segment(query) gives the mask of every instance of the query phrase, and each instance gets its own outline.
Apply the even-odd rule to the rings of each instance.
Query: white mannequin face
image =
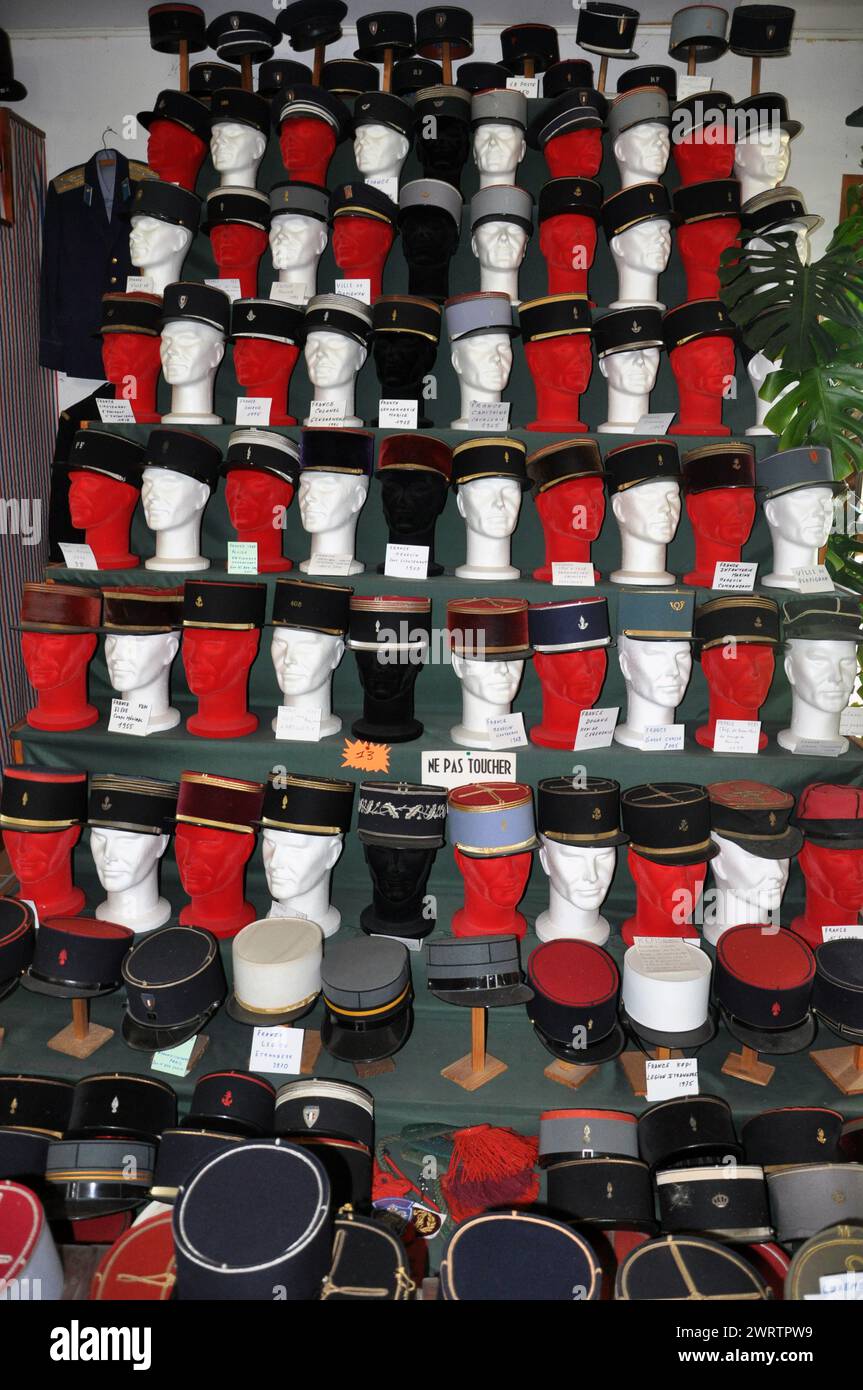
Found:
[[[772,371],[777,369],[778,363],[767,358],[763,353],[757,352],[752,357],[747,367],[749,378],[757,392],[760,389],[767,377]]]
[[[340,854],[343,836],[339,835],[314,835],[264,828],[262,836],[262,854],[268,887],[273,898],[279,902],[310,892],[330,870]]]
[[[826,713],[836,714],[844,710],[853,691],[857,672],[857,649],[855,643],[831,640],[818,640],[797,638],[788,640],[784,666],[786,676],[793,691],[807,704]]]
[[[306,264],[320,256],[327,244],[328,234],[326,224],[313,217],[293,213],[274,216],[269,229],[269,241],[274,268],[280,271]]]
[[[675,708],[682,699],[691,674],[691,649],[688,641],[649,641],[634,639],[621,635],[618,640],[618,656],[621,672],[634,692],[646,700],[666,708]]]
[[[309,333],[304,350],[306,365],[310,380],[315,387],[328,388],[350,385],[366,360],[366,349],[345,335],[324,330],[315,330]]]
[[[608,380],[610,388],[620,393],[636,396],[648,395],[655,385],[660,359],[660,348],[640,348],[635,350],[610,353],[599,359],[600,372]]]
[[[665,269],[670,255],[671,245],[670,223],[663,219],[653,219],[629,228],[613,237],[610,244],[613,255],[624,267],[643,274],[659,274]]]
[[[575,906],[586,911],[598,909],[607,895],[615,870],[617,854],[616,848],[593,848],[560,843],[541,835],[540,863],[556,892]]]
[[[724,893],[731,894],[747,903],[757,915],[754,920],[778,910],[789,875],[790,859],[768,859],[758,857],[731,839],[714,833],[713,838],[721,851],[710,863],[717,888]]]
[[[476,698],[494,705],[509,704],[514,699],[523,675],[524,662],[520,660],[486,662],[468,659],[452,654],[453,669],[467,691]]]
[[[511,342],[507,334],[488,333],[473,335],[457,343],[452,352],[452,364],[457,375],[462,378],[467,386],[482,391],[501,392],[508,382],[513,360]]]
[[[652,482],[636,485],[616,494],[612,499],[612,510],[622,529],[636,539],[667,545],[674,536],[680,519],[681,503],[679,487],[676,481],[669,479],[658,479]]]
[[[495,540],[512,535],[517,522],[522,500],[521,486],[514,480],[497,477],[488,477],[474,480],[459,487],[457,494],[457,506],[468,527],[479,534]]]
[[[300,478],[298,502],[303,529],[312,534],[341,529],[361,509],[367,494],[368,480],[353,475],[313,471],[302,473]]]
[[[473,152],[476,165],[481,173],[498,175],[515,171],[525,154],[526,146],[524,135],[520,127],[500,122],[489,122],[479,124],[473,135]]]
[[[172,470],[157,468],[145,468],[143,476],[141,497],[147,526],[154,531],[170,530],[185,525],[197,517],[203,510],[211,492],[207,485]]]
[[[384,173],[388,170],[403,163],[408,153],[408,142],[405,136],[381,124],[370,123],[362,125],[357,129],[354,139],[354,156],[357,169],[365,178]]]
[[[220,331],[210,325],[182,319],[167,322],[161,332],[160,356],[163,376],[170,386],[206,381],[216,369],[224,356],[225,340]]]
[[[788,171],[791,155],[789,134],[777,127],[772,130],[760,130],[736,142],[734,165],[737,176],[747,176],[761,182],[777,185],[783,182]]]
[[[481,267],[499,271],[512,271],[517,269],[523,261],[527,245],[528,237],[524,229],[513,222],[501,220],[486,222],[477,227],[472,236],[471,245],[473,253],[479,259]]]
[[[768,236],[772,238],[779,234],[790,232],[794,234],[796,239],[795,244],[798,257],[803,265],[809,264],[811,257],[810,231],[808,225],[800,221],[792,221],[770,229]],[[746,245],[756,250],[770,250],[774,243],[766,237],[753,237]],[[770,288],[770,283],[759,287],[758,293]]]
[[[190,230],[150,216],[138,215],[132,217],[129,241],[129,251],[132,264],[140,270],[162,263],[186,252],[192,239]]]
[[[670,154],[670,133],[668,128],[659,122],[640,122],[621,134],[614,143],[614,155],[619,168],[646,181],[658,180],[666,168]]]
[[[280,689],[284,695],[303,695],[320,688],[341,661],[345,648],[342,637],[302,629],[274,628],[270,647],[271,657]]]
[[[111,635],[106,637],[105,648],[105,658],[110,682],[114,689],[121,691],[131,691],[152,684],[172,662],[178,650],[179,640],[176,633],[133,635]]]
[[[212,127],[210,142],[210,151],[214,167],[219,174],[245,168],[260,161],[263,156],[266,144],[264,137],[259,131],[243,124],[231,122],[221,122]]]
[[[140,884],[150,873],[164,852],[168,842],[168,836],[126,831],[112,828],[92,828],[90,834],[90,848],[101,885],[107,892],[123,892]]]
[[[771,529],[775,531],[779,538],[793,544],[817,549],[826,544],[833,524],[834,500],[832,491],[826,487],[797,488],[767,501],[764,505],[765,516]]]

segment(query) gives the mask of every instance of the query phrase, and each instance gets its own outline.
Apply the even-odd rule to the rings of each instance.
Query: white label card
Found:
[[[677,81],[677,100],[679,101],[691,96],[696,96],[700,94],[709,92],[712,88],[713,78],[697,74],[691,76],[687,74],[678,74]]]
[[[659,1060],[647,1059],[645,1063],[646,1087],[646,1099],[648,1104],[665,1100],[681,1095],[699,1095],[698,1074],[698,1058],[676,1058]]]
[[[509,426],[510,402],[493,402],[471,401],[469,407],[469,428],[480,430],[506,430]]]
[[[416,430],[418,422],[418,402],[414,400],[407,400],[395,398],[386,398],[379,401],[378,424],[380,428],[389,428],[403,430]]]
[[[792,752],[796,755],[819,757],[838,757],[845,751],[843,743],[836,740],[822,740],[801,738]]]
[[[666,725],[651,725],[646,728],[644,734],[644,751],[681,751],[684,747],[684,738],[685,726],[681,723]]]
[[[527,739],[524,727],[523,713],[518,712],[508,714],[488,717],[487,722],[490,749],[503,749],[527,745]]]
[[[256,542],[244,542],[228,541],[227,546],[227,573],[234,574],[258,575],[258,546]]]
[[[154,1053],[151,1060],[151,1069],[179,1077],[185,1077],[188,1067],[197,1039],[197,1035],[172,1049],[161,1050]]]
[[[430,547],[388,543],[386,549],[385,567],[384,572],[387,577],[410,578],[427,578]]]
[[[863,735],[863,706],[849,706],[840,714],[839,732],[845,736],[858,737]]]
[[[371,187],[377,188],[393,201],[397,205],[399,197],[399,183],[397,177],[382,175],[372,175],[364,181]]]
[[[300,1074],[304,1033],[303,1029],[282,1025],[273,1027],[254,1027],[248,1070],[252,1072]]]
[[[60,547],[67,567],[71,569],[97,570],[98,565],[91,546],[81,543],[61,543]]]
[[[633,434],[639,434],[664,435],[673,421],[675,412],[668,413],[649,413],[644,415],[638,420],[633,428]]]
[[[346,575],[350,573],[353,562],[353,555],[340,553],[338,554],[320,554],[310,556],[306,573],[314,575],[332,574],[337,575]]]
[[[793,567],[792,573],[798,583],[798,591],[802,594],[808,594],[834,591],[834,583],[825,565],[818,564],[811,566]]]
[[[277,712],[277,725],[275,733],[276,739],[316,742],[320,741],[322,712],[320,708],[310,709],[302,709],[280,705]]]
[[[129,275],[126,279],[126,293],[152,293],[153,287],[153,281],[151,277],[139,275]]]
[[[656,937],[634,937],[634,945],[650,973],[675,973],[691,971],[693,959],[690,946],[686,941],[678,938]],[[698,939],[694,939],[690,945],[699,947]]]
[[[231,277],[233,278],[219,278],[207,279],[203,282],[209,286],[222,291],[229,297],[232,303],[243,295],[239,278]]]
[[[592,587],[595,582],[595,571],[591,562],[552,562],[552,585],[580,587]]]
[[[863,1272],[851,1270],[819,1277],[819,1284],[820,1294],[822,1298],[838,1300],[863,1300]]]
[[[758,752],[761,727],[761,721],[749,720],[716,719],[713,747],[714,752],[740,753],[749,754]]]
[[[345,402],[314,400],[310,404],[310,412],[308,418],[308,424],[318,426],[339,426],[343,423],[345,414]]]
[[[112,698],[108,728],[108,732],[140,736],[147,735],[151,710],[151,705],[146,703],[132,702],[117,698]]]
[[[613,734],[619,715],[619,707],[602,707],[581,710],[573,750],[580,751],[600,747],[610,746],[613,741]]]
[[[833,925],[823,925],[821,929],[823,943],[834,940],[855,939],[863,939],[863,924],[835,924]]]
[[[334,291],[337,295],[341,295],[356,299],[368,305],[371,303],[371,287],[369,278],[347,278],[343,279],[336,279]]]
[[[536,77],[528,77],[516,75],[507,77],[506,84],[507,89],[514,90],[520,92],[527,98],[537,98],[539,95],[539,79]]]
[[[272,398],[250,397],[237,397],[236,404],[235,423],[239,425],[269,425],[272,402]]]
[[[498,780],[512,782],[517,781],[517,758],[515,753],[479,751],[475,752],[458,749],[446,749],[421,753],[421,782],[450,789],[474,781]]]
[[[127,399],[117,399],[113,400],[97,398],[96,402],[101,422],[106,423],[136,423],[132,407],[131,401]]]
[[[739,592],[749,592],[753,591],[758,566],[756,562],[741,562],[719,561],[715,566],[711,589]]]
[[[301,306],[307,302],[307,288],[304,282],[276,282],[271,283],[270,294],[270,299]]]

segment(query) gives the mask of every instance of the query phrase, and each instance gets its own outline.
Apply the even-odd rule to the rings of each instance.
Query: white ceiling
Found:
[[[147,28],[147,0],[2,0],[0,11],[3,26],[13,35],[31,33],[35,30],[88,31]],[[859,0],[796,0],[795,33],[814,32],[821,34],[859,34],[863,25],[863,8]],[[478,24],[502,25],[524,18],[524,0],[474,0],[470,7]],[[634,0],[644,23],[667,23],[686,0]],[[345,25],[349,28],[357,15],[379,8],[399,8],[414,12],[428,4],[429,0],[365,0],[361,4],[349,0],[349,12]],[[542,21],[561,27],[575,24],[575,0],[551,0],[542,9]],[[198,0],[209,20],[229,9],[228,0]],[[278,0],[244,0],[248,7],[268,17],[281,6]],[[735,0],[724,0],[729,11],[735,7]]]

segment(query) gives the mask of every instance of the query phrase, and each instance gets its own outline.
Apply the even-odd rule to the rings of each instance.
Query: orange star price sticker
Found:
[[[344,743],[341,766],[365,772],[389,772],[390,746],[366,741],[346,739]]]

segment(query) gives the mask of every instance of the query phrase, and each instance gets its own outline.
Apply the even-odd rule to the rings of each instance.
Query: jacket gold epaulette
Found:
[[[157,174],[147,165],[138,161],[129,160],[129,175],[132,180],[137,181],[157,179]]]
[[[82,187],[84,183],[84,166],[82,165],[67,170],[53,178],[51,182],[55,189],[59,193]]]

